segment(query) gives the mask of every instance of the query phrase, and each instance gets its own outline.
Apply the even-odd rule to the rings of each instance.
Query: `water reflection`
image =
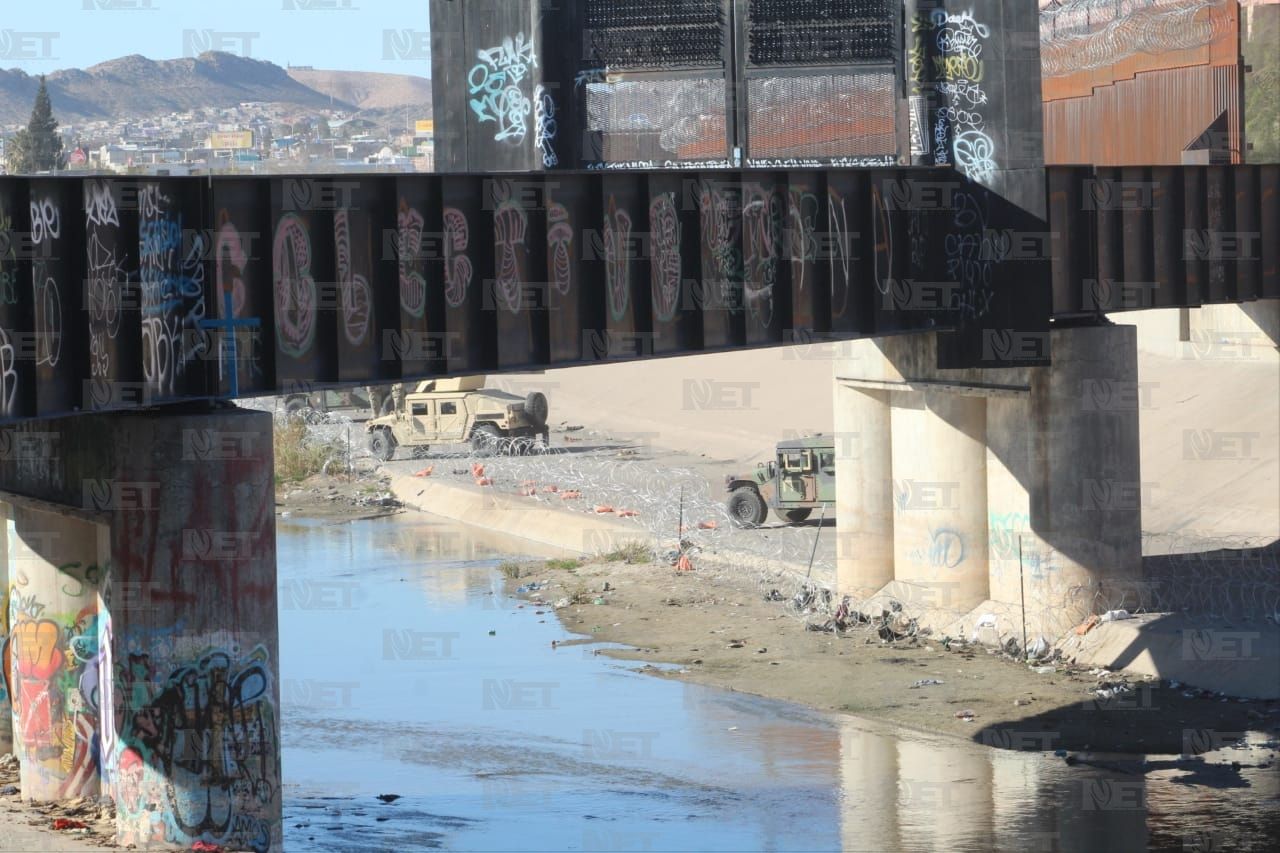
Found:
[[[549,641],[567,636],[552,615],[504,598],[496,562],[507,553],[528,553],[539,545],[471,534],[466,528],[415,517],[328,527],[281,523],[279,537],[282,595],[282,695],[285,743],[286,835],[290,849],[627,850],[1002,850],[1267,849],[1277,825],[1277,769],[1201,769],[1099,756],[1075,766],[1042,754],[1004,751],[686,683],[650,678],[592,653],[592,646],[552,648]],[[1257,763],[1268,750],[1238,754],[1242,764]],[[374,798],[383,792],[402,795],[390,806]]]

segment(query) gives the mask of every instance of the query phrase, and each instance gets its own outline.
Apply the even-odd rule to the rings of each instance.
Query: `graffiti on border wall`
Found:
[[[0,235],[4,235],[5,247],[0,253],[0,306],[12,306],[18,303],[18,271],[17,256],[12,228],[12,217],[7,211],[0,207]],[[9,417],[15,413],[18,389],[18,376],[16,368],[16,351],[8,330],[0,325],[0,416]]]
[[[792,287],[795,293],[803,294],[806,282],[806,277],[809,267],[818,258],[818,244],[816,232],[816,223],[819,210],[819,203],[816,195],[799,188],[791,187],[788,192],[788,225],[787,242],[790,254]]]
[[[703,247],[711,265],[708,295],[715,293],[719,299],[716,307],[723,309],[734,309],[738,303],[734,284],[742,275],[740,248],[735,243],[735,227],[742,213],[733,202],[724,188],[710,181],[703,181],[700,191],[699,202]]]
[[[520,311],[522,300],[521,270],[527,251],[525,241],[528,229],[527,213],[513,197],[514,190],[511,181],[495,181],[493,185],[495,260],[495,293],[498,305],[514,314]]]
[[[478,51],[478,62],[469,71],[468,84],[471,109],[481,123],[494,122],[494,141],[518,144],[524,141],[528,132],[528,122],[534,111],[534,100],[525,90],[525,81],[539,64],[533,44],[522,31],[515,36],[505,38],[500,45]],[[539,104],[541,119],[538,142],[545,159],[547,148],[541,147],[544,140],[554,135],[554,105],[551,115],[546,115],[544,104]]]
[[[467,254],[470,241],[469,225],[466,216],[459,209],[446,207],[443,212],[444,234],[444,255],[445,295],[447,304],[451,307],[460,307],[465,301],[473,274],[473,265]]]
[[[425,315],[426,299],[426,281],[421,271],[415,267],[422,248],[424,221],[422,213],[401,198],[397,219],[397,253],[401,308],[414,318],[421,318]]]
[[[556,118],[556,104],[553,96],[541,85],[537,85],[534,96],[536,144],[542,157],[543,165],[548,168],[558,165],[559,160],[554,148],[554,142],[558,129]]]
[[[146,185],[139,194],[139,277],[144,381],[161,395],[175,395],[179,389],[178,381],[192,369],[194,361],[206,352],[204,337],[200,332],[205,315],[204,270],[204,236],[196,233],[189,246],[184,246],[183,215],[157,185]]]
[[[567,295],[572,287],[572,263],[574,256],[574,230],[568,209],[562,204],[553,202],[548,205],[547,216],[548,227],[547,242],[549,265],[552,286],[560,295]]]
[[[275,318],[279,349],[294,358],[303,358],[310,350],[314,339],[318,305],[317,286],[311,271],[312,260],[310,235],[303,220],[295,214],[289,213],[282,216],[276,228],[273,246]]]
[[[650,204],[650,226],[653,244],[653,257],[651,267],[651,293],[654,321],[659,322],[670,322],[678,311],[681,280],[681,225],[673,191],[655,195]]]
[[[851,283],[851,250],[847,208],[845,198],[833,188],[828,188],[828,210],[830,237],[834,254],[830,268],[831,310],[833,318],[840,318],[844,316],[848,307],[848,294]]]
[[[56,367],[61,357],[63,322],[61,294],[57,281],[50,273],[48,259],[52,253],[38,252],[32,264],[36,358],[37,366]],[[30,201],[31,240],[34,247],[46,246],[61,237],[61,213],[53,198],[47,196]]]
[[[743,211],[744,300],[750,317],[764,330],[772,325],[774,309],[775,287],[777,283],[778,263],[783,236],[783,204],[781,191],[771,188],[767,190],[760,184],[753,183],[744,186]]]
[[[111,375],[110,352],[121,326],[123,291],[129,277],[109,230],[119,227],[118,211],[111,188],[105,181],[88,181],[84,188],[86,223],[86,291],[89,319],[91,378],[106,379]]]
[[[940,9],[919,16],[911,22],[911,45],[906,53],[910,95],[914,103],[923,103],[926,87],[931,83],[937,98],[931,134],[919,114],[926,111],[912,107],[912,154],[924,154],[931,150],[934,164],[941,165],[952,163],[967,176],[978,181],[989,181],[997,167],[995,144],[989,133],[982,108],[989,102],[983,84],[985,73],[984,51],[991,31],[989,26],[976,20],[972,11],[950,12]]]
[[[610,315],[616,323],[625,319],[629,305],[631,264],[630,249],[632,222],[630,214],[618,205],[615,197],[610,194],[604,225],[604,249],[607,290]]]
[[[987,193],[956,192],[952,200],[954,208],[953,220],[954,230],[946,234],[944,241],[945,262],[949,280],[960,284],[950,307],[968,318],[980,318],[987,315],[994,298],[994,266],[1008,256],[1011,250],[1011,237],[1005,232],[993,230],[988,227],[989,215]]]
[[[334,211],[333,216],[338,283],[340,289],[344,337],[354,346],[361,346],[367,338],[371,321],[372,305],[372,294],[367,278],[354,270],[352,258],[350,212],[345,209]]]

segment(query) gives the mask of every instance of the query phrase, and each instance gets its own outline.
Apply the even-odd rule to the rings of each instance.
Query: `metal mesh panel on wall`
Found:
[[[585,17],[584,62],[597,68],[658,69],[723,65],[724,16],[722,0],[587,0]]]
[[[748,62],[753,66],[828,64],[843,64],[892,61],[900,24],[897,5],[889,0],[751,0],[749,5]]]
[[[712,78],[656,78],[634,79],[613,83],[603,82],[586,84],[587,130],[600,135],[599,161],[609,163],[636,161],[696,160],[724,158],[727,152],[725,80],[720,76]]]
[[[750,157],[777,159],[801,157],[818,158],[893,155],[896,151],[895,108],[895,77],[891,71],[869,70],[817,75],[754,77],[748,80],[748,133]]]

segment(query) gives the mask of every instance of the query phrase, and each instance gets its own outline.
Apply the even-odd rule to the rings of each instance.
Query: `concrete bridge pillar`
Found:
[[[836,458],[837,523],[838,587],[859,598],[868,596],[894,579],[894,518],[892,496],[892,434],[888,393],[837,385],[835,406]]]
[[[954,636],[972,636],[980,616],[996,616],[994,633],[978,635],[984,641],[1022,640],[1024,613],[1028,639],[1057,637],[1092,612],[1132,604],[1141,572],[1141,511],[1144,489],[1140,476],[1136,334],[1131,326],[1058,327],[1050,332],[1053,363],[1047,367],[991,368],[946,371],[936,368],[934,337],[923,334],[857,343],[851,357],[835,366],[837,440],[862,452],[837,456],[838,593],[864,601],[877,588],[930,626]],[[888,478],[892,483],[891,495],[876,490]],[[857,431],[857,442],[844,441],[844,430]],[[892,540],[892,554],[886,559],[883,546]]]
[[[6,538],[10,584],[7,610],[10,624],[6,654],[12,697],[13,741],[20,764],[20,782],[24,800],[43,801],[95,797],[99,794],[98,730],[102,681],[99,624],[99,588],[107,555],[106,527],[42,509],[14,506]]]
[[[282,850],[278,654],[271,416],[230,408],[195,412],[103,414],[24,424],[4,430],[11,444],[37,433],[52,449],[47,459],[0,459],[0,488],[14,508],[12,548],[39,556],[11,560],[11,614],[9,646],[14,652],[13,670],[47,676],[49,716],[59,716],[47,737],[61,737],[60,776],[43,763],[55,760],[50,744],[21,751],[24,794],[47,799],[77,796],[68,783],[83,756],[99,787],[116,801],[119,844],[189,846],[199,839],[231,849]],[[15,714],[18,726],[45,707],[40,681],[31,681],[31,700],[20,694]],[[56,632],[62,654],[56,670],[44,649]]]
[[[898,393],[892,416],[893,438],[893,514],[895,579],[912,585],[925,607],[966,611],[987,598],[986,408],[984,398],[934,391]]]
[[[7,648],[9,633],[8,608],[9,596],[9,545],[13,523],[11,506],[0,501],[0,755],[15,753],[15,746],[12,734],[12,719],[13,711],[9,687],[9,669]]]

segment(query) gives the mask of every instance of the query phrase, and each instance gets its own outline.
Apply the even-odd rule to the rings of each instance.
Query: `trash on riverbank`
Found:
[[[925,686],[940,685],[944,684],[943,680],[931,678],[917,680],[911,685],[911,689],[917,689]]]

